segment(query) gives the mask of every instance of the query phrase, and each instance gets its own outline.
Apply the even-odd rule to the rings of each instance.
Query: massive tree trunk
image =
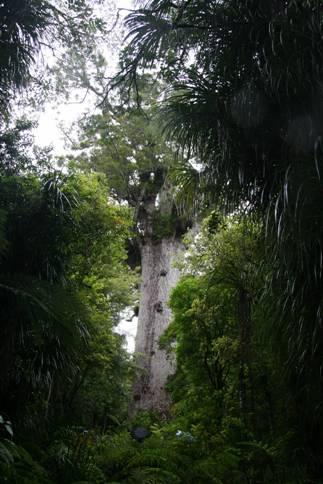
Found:
[[[175,371],[175,361],[168,356],[164,350],[159,349],[159,339],[169,324],[171,317],[171,313],[168,303],[171,289],[175,286],[179,278],[179,271],[173,264],[179,253],[183,248],[183,244],[178,236],[164,238],[158,242],[149,237],[140,247],[142,272],[138,326],[135,350],[138,356],[138,362],[141,370],[134,386],[134,410],[142,409],[155,411],[166,414],[170,403],[165,388],[167,377]]]
[[[179,254],[185,247],[180,237],[186,232],[187,226],[179,216],[177,212],[172,194],[172,189],[167,180],[165,171],[159,170],[154,175],[155,186],[153,190],[143,190],[137,212],[137,241],[140,249],[141,271],[140,297],[135,352],[139,369],[133,390],[133,403],[129,411],[134,414],[138,410],[152,410],[162,414],[167,414],[169,407],[170,401],[165,388],[168,376],[175,372],[175,360],[159,347],[159,340],[171,321],[171,313],[168,303],[171,290],[176,284],[180,275],[180,271],[174,264]]]

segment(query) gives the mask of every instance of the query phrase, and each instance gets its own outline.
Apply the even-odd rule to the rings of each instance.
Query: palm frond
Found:
[[[1,320],[11,321],[11,326],[6,325],[2,330],[2,336],[7,343],[2,355],[6,360],[13,353],[24,358],[25,364],[24,373],[30,376],[33,386],[45,381],[49,383],[54,373],[70,366],[74,359],[75,351],[81,346],[85,346],[88,336],[86,308],[76,295],[63,288],[29,277],[11,274],[6,276],[1,274],[0,283],[0,297],[2,301]]]
[[[190,162],[179,162],[170,170],[169,177],[174,187],[177,187],[174,191],[175,201],[179,214],[191,214],[197,213],[199,207],[203,206],[205,199],[203,191],[201,188],[201,174]]]

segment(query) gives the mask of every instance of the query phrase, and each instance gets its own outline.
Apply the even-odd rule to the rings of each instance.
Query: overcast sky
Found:
[[[65,149],[64,147],[66,139],[60,126],[63,126],[65,131],[69,132],[71,124],[78,119],[89,107],[95,109],[93,97],[91,101],[91,96],[87,96],[86,100],[82,103],[74,102],[73,98],[69,103],[63,103],[59,105],[47,105],[44,112],[39,116],[39,126],[36,132],[36,144],[43,146],[52,145],[55,154],[59,155],[64,154]],[[115,0],[116,7],[122,9],[131,9],[133,4],[132,0]],[[118,56],[116,52],[112,52],[107,54],[112,71],[116,66]],[[127,12],[120,11],[120,16],[125,16]],[[107,12],[107,16],[111,13]]]

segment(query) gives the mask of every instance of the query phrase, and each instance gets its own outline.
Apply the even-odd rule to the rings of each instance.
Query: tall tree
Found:
[[[165,142],[158,128],[155,112],[158,87],[148,79],[142,79],[141,93],[143,106],[140,110],[134,100],[125,106],[121,94],[118,100],[102,115],[92,117],[86,130],[87,140],[82,141],[87,146],[92,144],[93,149],[88,159],[82,160],[93,169],[107,173],[112,193],[120,202],[126,202],[133,208],[134,218],[134,231],[130,259],[137,254],[137,261],[141,266],[142,278],[140,288],[140,296],[136,345],[136,351],[141,372],[135,384],[134,393],[134,407],[162,411],[168,409],[168,400],[165,390],[165,386],[168,375],[172,372],[172,362],[167,359],[164,351],[159,348],[159,339],[171,319],[168,304],[170,290],[176,283],[180,272],[172,265],[182,248],[181,236],[186,229],[185,222],[179,215],[174,200],[168,174],[169,168],[174,164],[175,156],[173,147]]]
[[[135,82],[137,69],[155,67],[171,82],[171,92],[166,108],[169,132],[203,164],[205,177],[211,194],[231,208],[243,205],[260,212],[267,228],[267,243],[272,253],[273,272],[270,290],[275,292],[277,313],[273,320],[287,335],[289,354],[287,358],[297,398],[308,400],[305,412],[308,429],[316,427],[316,435],[309,433],[310,447],[318,449],[323,435],[322,430],[321,402],[323,386],[320,359],[322,339],[323,229],[321,214],[322,197],[321,178],[323,160],[321,139],[322,123],[322,90],[323,74],[321,58],[323,48],[322,35],[322,2],[316,0],[263,2],[230,0],[222,2],[151,0],[128,17],[130,60],[121,73],[118,82],[124,78]]]

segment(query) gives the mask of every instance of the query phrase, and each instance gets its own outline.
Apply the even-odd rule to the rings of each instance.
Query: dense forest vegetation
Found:
[[[139,0],[120,26],[121,10],[111,0],[1,0],[0,9],[0,482],[19,484],[146,484],[323,483],[323,220],[322,216],[323,122],[323,3],[319,0]],[[93,106],[72,129],[72,146],[62,157],[36,145],[31,110],[40,112],[49,100],[59,104],[73,92],[94,96]],[[133,319],[140,314],[136,353],[129,354],[117,327],[123,318]],[[109,51],[121,48],[117,73],[108,65]]]

